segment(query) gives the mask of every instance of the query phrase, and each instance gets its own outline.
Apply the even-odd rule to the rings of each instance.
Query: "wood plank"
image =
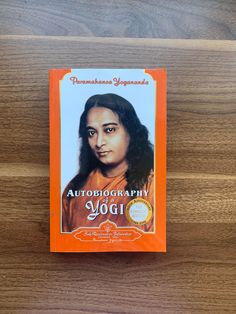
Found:
[[[159,66],[168,68],[168,172],[204,173],[230,175],[236,173],[236,164],[235,160],[236,152],[236,106],[235,101],[236,79],[236,43],[231,41],[199,41],[177,40],[140,39],[77,38],[73,37],[48,37],[0,36],[0,46],[2,79],[0,83],[1,101],[0,148],[0,158],[3,163],[23,163],[48,164],[49,159],[48,91],[48,68],[73,67],[127,67],[138,68]]]
[[[38,313],[55,313],[59,311],[63,313],[171,313],[234,313],[236,304],[235,296],[235,229],[233,224],[168,224],[168,254],[146,253],[60,254],[48,254],[46,244],[42,242],[42,238],[31,237],[29,233],[21,236],[21,244],[26,241],[29,246],[22,249],[17,242],[14,251],[1,245],[0,262],[0,274],[2,279],[0,286],[0,305],[3,313],[19,313],[23,312]],[[17,223],[14,233],[19,236]],[[45,240],[48,235],[43,235]],[[39,249],[44,247],[43,252]]]
[[[27,164],[13,163],[0,163],[0,178],[3,177],[49,177],[49,165],[39,164],[25,163]]]
[[[236,221],[236,176],[232,179],[225,178],[219,179],[219,177],[213,178],[202,178],[199,176],[190,178],[186,177],[181,177],[169,178],[167,181],[167,220],[173,222],[187,222],[191,223],[212,222],[216,222],[220,223],[222,222],[235,223]]]
[[[213,176],[209,178],[197,176],[177,176],[171,177],[170,173],[167,182],[167,219],[169,222],[188,223],[200,223],[204,222],[215,223],[236,223],[236,188],[236,177],[227,177]],[[0,192],[0,201],[1,207],[0,216],[1,220],[4,224],[9,223],[19,222],[19,233],[23,232],[26,222],[32,223],[32,233],[37,237],[41,227],[44,231],[48,229],[49,194],[49,178],[43,176],[36,170],[31,170],[38,175],[29,177],[30,168],[24,167],[26,175],[21,174],[19,177],[10,175],[5,177],[0,177],[0,185],[3,187]],[[39,225],[34,231],[35,224]],[[13,240],[15,235],[13,234]]]
[[[52,0],[50,1],[43,0],[39,1],[8,0],[2,0],[0,4],[2,15],[0,21],[0,26],[1,34],[42,35],[49,35],[70,36],[72,35],[94,37],[94,36],[109,37],[178,38],[230,39],[231,40],[236,38],[236,3],[232,0],[200,0],[196,1],[192,0],[170,1],[157,0],[143,1],[122,0],[117,2],[107,0],[100,2],[95,0],[91,1],[74,0],[69,2]]]

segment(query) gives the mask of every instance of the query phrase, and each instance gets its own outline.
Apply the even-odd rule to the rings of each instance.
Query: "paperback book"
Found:
[[[118,251],[149,252],[166,252],[166,72],[164,68],[156,69],[53,69],[49,71],[50,113],[50,252],[111,252]]]

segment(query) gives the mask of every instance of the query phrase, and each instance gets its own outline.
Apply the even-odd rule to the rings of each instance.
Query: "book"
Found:
[[[50,134],[50,252],[113,252],[117,251],[150,252],[166,252],[166,75],[166,70],[161,68],[155,69],[49,69]]]

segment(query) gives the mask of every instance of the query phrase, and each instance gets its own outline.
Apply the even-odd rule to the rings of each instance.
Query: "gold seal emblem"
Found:
[[[151,219],[152,215],[152,208],[150,203],[144,199],[140,198],[136,198],[132,200],[127,204],[125,212],[127,218],[129,222],[139,225],[143,225],[145,224]]]

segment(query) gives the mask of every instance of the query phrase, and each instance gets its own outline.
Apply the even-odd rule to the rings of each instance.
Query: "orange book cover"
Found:
[[[118,251],[151,252],[166,252],[166,84],[166,69],[53,69],[49,71],[50,133],[50,252],[107,252]]]

